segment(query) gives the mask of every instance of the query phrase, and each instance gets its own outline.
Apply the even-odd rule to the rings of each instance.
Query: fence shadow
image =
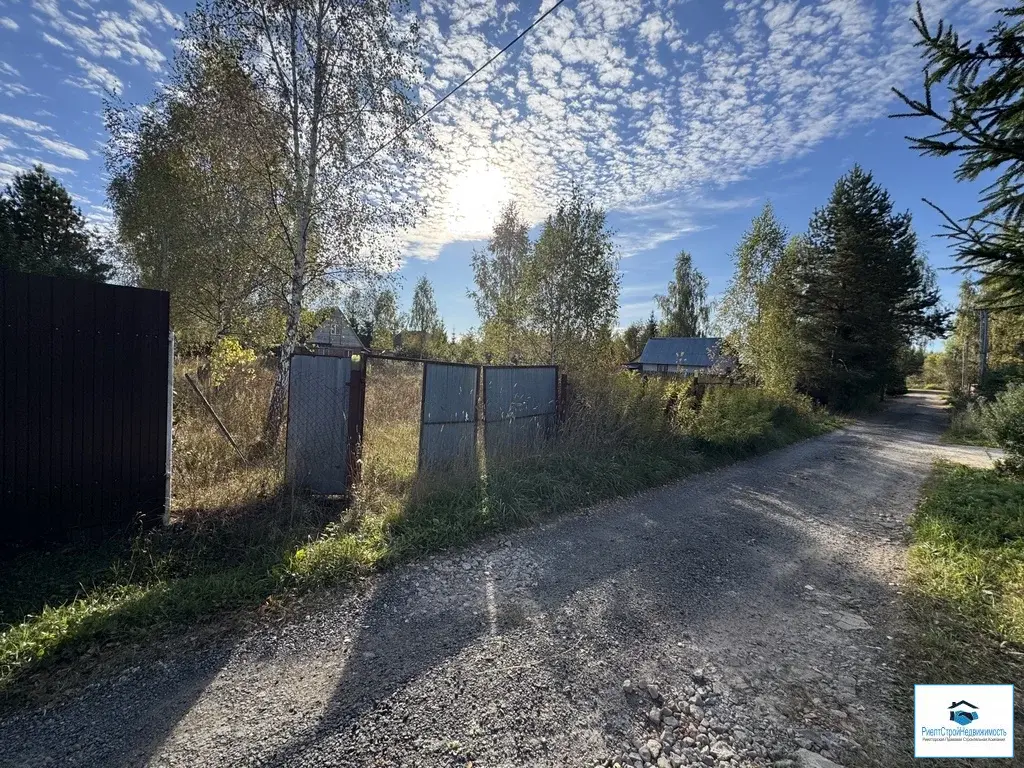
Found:
[[[792,478],[782,475],[752,491],[747,474],[779,460],[780,453],[744,464],[736,478],[718,473],[689,479],[684,496],[672,485],[582,516],[571,516],[513,535],[509,547],[494,539],[456,557],[418,568],[412,573],[393,572],[385,575],[361,616],[359,633],[341,661],[343,667],[332,696],[319,719],[265,757],[267,764],[301,762],[322,751],[335,754],[358,748],[362,716],[380,709],[385,720],[399,693],[411,682],[432,676],[431,692],[455,707],[461,706],[458,693],[450,688],[455,660],[492,642],[513,638],[527,625],[544,627],[550,647],[537,650],[539,667],[559,676],[558,685],[591,687],[601,674],[593,662],[616,643],[644,645],[673,639],[755,637],[803,603],[808,583],[822,594],[854,592],[865,596],[865,608],[890,601],[893,590],[859,562],[854,551],[841,558],[821,545],[825,525],[859,536],[885,536],[887,531],[861,527],[865,520],[854,511],[874,489],[843,486],[850,499],[841,510],[807,503],[808,489],[831,483],[842,468],[824,464]],[[867,447],[844,443],[848,461],[866,461],[870,471],[886,469]],[[486,677],[508,680],[508,690],[515,690],[519,668],[505,668],[498,652]],[[611,676],[600,683],[616,685],[637,670],[605,670]],[[618,707],[610,703],[596,720],[615,718]],[[795,654],[775,662],[799,666],[805,661]],[[899,472],[895,482],[914,482],[912,471]],[[796,446],[811,457],[818,446]],[[440,738],[446,734],[427,731],[422,736]],[[493,503],[482,484],[483,503]]]

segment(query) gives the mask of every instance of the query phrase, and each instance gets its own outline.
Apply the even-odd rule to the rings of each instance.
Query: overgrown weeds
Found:
[[[0,636],[0,689],[7,687],[25,671],[99,643],[118,642],[227,611],[256,606],[284,595],[346,580],[409,558],[459,545],[488,534],[527,525],[545,517],[631,493],[828,430],[837,422],[801,398],[778,399],[756,390],[716,386],[699,398],[691,383],[596,371],[574,380],[574,394],[560,432],[531,455],[515,456],[465,472],[463,481],[417,475],[420,371],[415,365],[374,361],[368,374],[362,482],[352,505],[293,494],[282,486],[280,453],[254,464],[235,455],[200,402],[179,386],[175,415],[175,495],[172,525],[102,545],[23,554],[5,564],[0,580],[0,619],[7,628]],[[269,378],[249,370],[241,378],[210,387],[209,398],[243,449],[256,444]]]

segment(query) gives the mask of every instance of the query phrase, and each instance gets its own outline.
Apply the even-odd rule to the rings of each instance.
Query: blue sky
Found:
[[[515,49],[447,103],[434,121],[443,181],[429,194],[430,207],[416,229],[402,234],[400,288],[407,302],[418,276],[431,278],[447,328],[461,333],[478,323],[466,293],[473,280],[468,257],[486,235],[501,203],[514,198],[533,222],[539,222],[574,181],[581,184],[607,208],[622,256],[621,324],[647,317],[669,277],[675,252],[685,247],[708,278],[712,296],[723,292],[731,272],[730,253],[753,216],[769,198],[791,232],[804,231],[814,208],[824,203],[836,179],[856,161],[873,172],[901,209],[910,209],[924,250],[938,269],[954,263],[944,242],[934,238],[941,218],[920,201],[925,195],[955,216],[971,213],[979,188],[952,181],[953,162],[920,157],[909,149],[903,134],[926,129],[924,124],[886,119],[897,108],[888,87],[919,88],[921,66],[909,20],[913,3],[840,0],[824,2],[628,0],[567,0]],[[131,103],[145,103],[167,79],[177,28],[192,2],[139,0],[0,0],[0,179],[39,161],[63,180],[89,218],[102,227],[111,223],[104,190],[102,100],[108,91]],[[426,102],[448,89],[555,1],[514,3],[503,0],[422,0],[413,7],[423,25]],[[929,18],[945,17],[973,35],[988,27],[1001,0],[925,1]],[[941,270],[943,294],[952,302],[960,276]]]

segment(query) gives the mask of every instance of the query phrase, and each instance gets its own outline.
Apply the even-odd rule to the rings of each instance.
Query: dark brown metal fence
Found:
[[[91,531],[126,527],[139,515],[154,521],[165,513],[169,495],[171,367],[172,355],[168,293],[67,279],[17,273],[0,269],[0,542],[17,543],[78,537]]]

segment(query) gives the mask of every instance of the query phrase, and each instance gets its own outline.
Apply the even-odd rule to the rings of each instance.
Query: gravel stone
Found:
[[[906,740],[900,713],[891,710],[899,661],[890,649],[902,622],[895,604],[906,557],[901,531],[936,456],[983,463],[985,452],[938,443],[947,418],[937,395],[910,394],[843,430],[743,462],[477,544],[459,552],[408,563],[360,582],[305,598],[291,618],[254,620],[254,626],[199,645],[187,629],[164,645],[127,654],[120,669],[97,668],[87,684],[0,714],[0,766],[286,766],[300,768],[357,766],[531,768],[623,763],[644,768],[643,746],[658,768],[699,765],[792,768],[799,753],[802,768],[914,765],[911,757],[869,750]]]

